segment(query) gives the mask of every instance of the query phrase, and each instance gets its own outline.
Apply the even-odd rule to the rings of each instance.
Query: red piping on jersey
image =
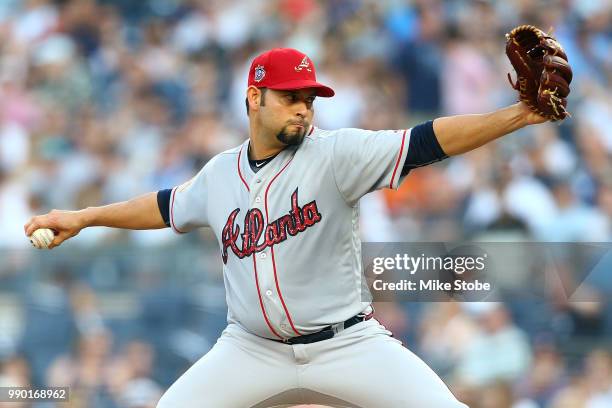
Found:
[[[256,263],[255,258],[256,254],[253,254],[252,258],[253,258],[254,273],[255,277],[255,281],[259,299],[260,305],[265,321],[269,328],[272,333],[279,338],[282,339],[282,338],[274,329],[270,323],[267,316],[263,303],[259,286],[258,281],[258,277]]]
[[[176,227],[174,222],[173,219],[173,209],[176,192],[176,188],[172,193],[172,197],[170,209],[170,223],[172,228],[177,232],[181,234],[183,234],[186,232],[181,231]]]
[[[286,305],[282,296],[277,275],[277,271],[275,263],[274,250],[271,246],[271,251],[275,282],[277,291],[282,305],[292,329],[298,336],[302,335],[295,327]],[[264,202],[265,202],[266,222],[267,223],[269,219],[268,215],[267,198],[268,192],[272,184],[276,179],[287,167],[291,162],[293,158],[291,158],[283,168],[275,175],[266,188]]]
[[[240,178],[244,184],[247,190],[247,191],[251,192],[250,191],[249,187],[244,178],[242,175],[240,167],[240,157],[241,159],[242,146],[241,148],[238,155],[237,166],[238,174]]]
[[[309,137],[314,131],[314,128],[316,127],[312,126],[311,127],[310,132],[308,134]]]
[[[390,188],[392,189],[393,187],[395,177],[403,152],[405,142],[406,130],[404,130],[402,138],[402,141],[400,150],[394,169],[389,187]]]

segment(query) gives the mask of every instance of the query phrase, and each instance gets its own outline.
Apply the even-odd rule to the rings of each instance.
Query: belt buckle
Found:
[[[344,330],[345,323],[343,322],[342,322],[335,325],[331,326],[332,332],[336,335],[340,332]]]

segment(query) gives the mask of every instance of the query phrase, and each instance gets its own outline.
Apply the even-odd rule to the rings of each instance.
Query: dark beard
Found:
[[[305,136],[307,128],[306,125],[301,131],[297,131],[289,132],[287,129],[288,126],[285,126],[276,136],[279,141],[284,144],[289,146],[294,145],[300,145],[302,142]]]

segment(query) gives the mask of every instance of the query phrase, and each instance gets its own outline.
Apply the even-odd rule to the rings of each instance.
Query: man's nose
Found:
[[[297,102],[296,113],[296,115],[303,117],[305,117],[306,116],[309,109],[307,102],[302,100],[302,101]]]

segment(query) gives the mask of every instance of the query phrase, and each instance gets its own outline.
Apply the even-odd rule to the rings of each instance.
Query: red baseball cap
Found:
[[[288,48],[276,48],[263,53],[253,60],[249,72],[248,86],[253,86],[278,90],[294,90],[308,88],[315,88],[317,91],[317,96],[326,97],[332,97],[335,93],[333,89],[317,82],[314,64],[307,55],[297,50]]]

